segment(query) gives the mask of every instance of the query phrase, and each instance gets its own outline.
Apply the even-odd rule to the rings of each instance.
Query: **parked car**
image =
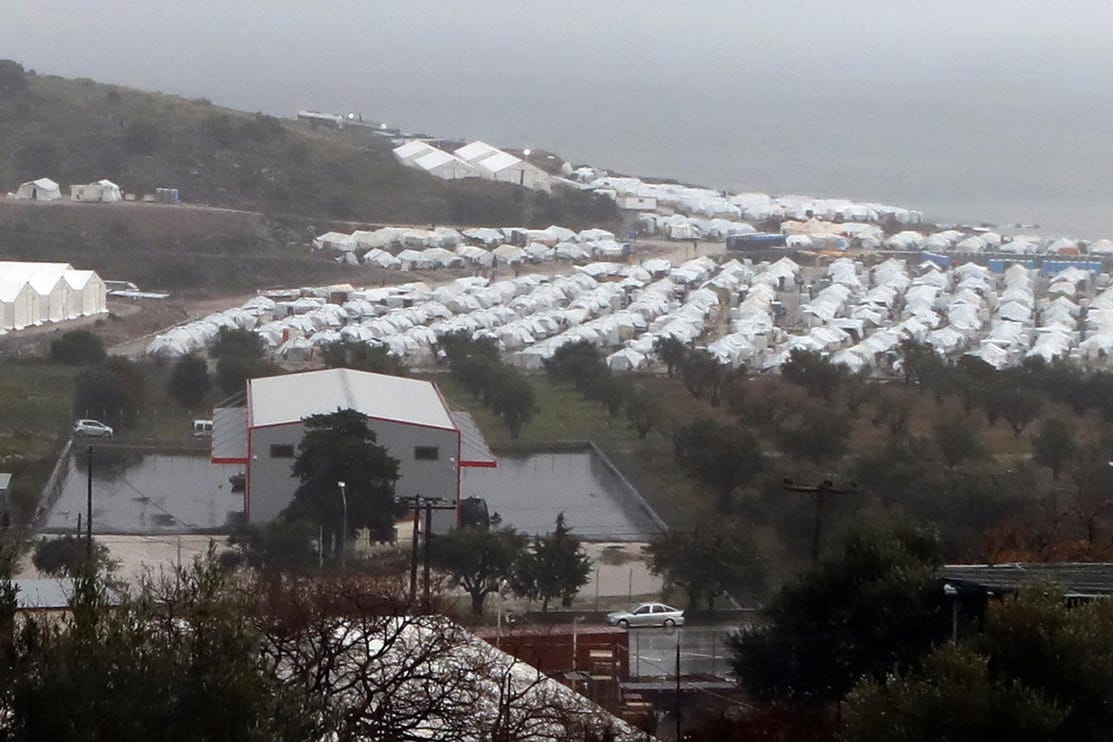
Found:
[[[684,615],[682,610],[660,603],[643,603],[628,611],[618,611],[607,614],[606,619],[607,623],[625,628],[651,626],[684,626]]]
[[[96,420],[86,419],[81,419],[76,421],[73,427],[73,433],[78,436],[97,437],[111,437],[115,434],[113,428]]]

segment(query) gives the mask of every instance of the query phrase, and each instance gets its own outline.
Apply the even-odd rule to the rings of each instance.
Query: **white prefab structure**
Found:
[[[344,369],[331,369],[248,380],[245,410],[215,415],[213,424],[223,432],[214,438],[212,461],[219,463],[243,463],[246,467],[244,512],[249,523],[264,523],[275,519],[292,501],[299,483],[292,471],[299,444],[305,433],[304,421],[308,416],[352,409],[364,414],[378,441],[400,464],[396,492],[397,497],[431,497],[458,504],[460,492],[460,467],[496,465],[487,448],[462,443],[461,429],[435,384],[427,381]],[[436,512],[433,524],[441,531],[456,524],[454,511]],[[234,420],[230,427],[243,426],[232,433],[225,432],[225,418]]]
[[[67,263],[44,263],[0,261],[0,332],[19,329],[49,321],[60,321],[104,312],[106,308],[106,286],[94,271],[75,270]]]
[[[455,150],[454,155],[474,166],[482,177],[486,179],[512,183],[533,189],[549,192],[551,188],[551,178],[547,173],[533,165],[511,154],[480,141],[476,141]]]
[[[36,180],[23,183],[20,185],[15,194],[15,198],[27,200],[50,201],[61,199],[61,193],[59,184],[48,178],[41,178]]]
[[[620,209],[635,211],[655,211],[657,208],[657,201],[656,197],[631,195],[623,195],[618,197],[617,203]]]
[[[109,203],[121,201],[122,195],[119,186],[108,180],[103,179],[94,183],[83,185],[70,185],[71,200],[83,202],[102,202]]]
[[[410,165],[418,158],[430,153],[440,151],[436,148],[423,141],[417,140],[413,140],[393,149],[393,153],[403,164]]]
[[[449,180],[480,177],[480,174],[473,165],[449,153],[436,149],[434,149],[412,160],[412,165],[434,176]]]
[[[70,289],[70,293],[67,305],[67,317],[95,315],[106,311],[106,288],[104,282],[94,271],[84,270],[71,270],[63,273],[63,279]]]
[[[26,281],[18,280],[5,281],[0,278],[0,332],[11,330],[17,330],[37,323],[39,315],[38,307],[39,303],[38,295]]]

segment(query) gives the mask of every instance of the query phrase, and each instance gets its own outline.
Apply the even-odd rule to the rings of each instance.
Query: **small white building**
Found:
[[[651,212],[657,210],[657,201],[656,197],[649,196],[627,195],[622,195],[617,197],[617,203],[620,209],[634,211],[644,211]]]
[[[422,496],[459,504],[461,466],[494,467],[495,459],[467,415],[451,411],[436,385],[429,381],[344,369],[331,369],[253,379],[248,382],[244,407],[220,408],[214,411],[213,463],[246,465],[244,509],[247,523],[264,523],[273,520],[292,502],[299,483],[291,471],[305,430],[304,419],[313,415],[352,409],[364,414],[378,441],[400,464],[396,492],[398,498]],[[442,510],[434,515],[434,526],[442,531],[456,524],[455,513]]]
[[[35,180],[22,183],[14,194],[16,198],[25,200],[52,201],[60,199],[61,195],[59,184],[48,178],[42,178]]]

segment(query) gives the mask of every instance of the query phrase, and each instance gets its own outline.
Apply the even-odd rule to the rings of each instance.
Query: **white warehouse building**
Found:
[[[252,379],[248,382],[244,406],[215,409],[212,448],[212,463],[245,465],[245,518],[248,523],[271,522],[292,502],[300,482],[291,473],[305,429],[304,420],[310,416],[351,409],[364,414],[378,441],[399,464],[396,497],[434,497],[458,505],[460,497],[460,471],[462,467],[495,467],[495,459],[467,413],[451,411],[436,385],[429,381],[344,369],[330,369]],[[441,532],[456,524],[455,512],[441,511],[435,514],[434,528]]]
[[[0,261],[0,332],[12,331],[49,322],[57,322],[106,312],[107,291],[104,283],[94,271],[74,269],[70,264],[9,261]]]

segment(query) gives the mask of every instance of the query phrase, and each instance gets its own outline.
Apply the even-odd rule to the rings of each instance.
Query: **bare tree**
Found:
[[[566,687],[485,642],[442,615],[408,615],[398,584],[350,577],[329,583],[286,577],[264,588],[261,603],[281,607],[280,611],[266,610],[258,614],[268,664],[280,678],[322,700],[321,717],[340,740],[361,739],[472,741],[483,739],[512,741],[583,739],[588,734],[615,733],[615,739],[640,739],[640,732],[618,721]]]

